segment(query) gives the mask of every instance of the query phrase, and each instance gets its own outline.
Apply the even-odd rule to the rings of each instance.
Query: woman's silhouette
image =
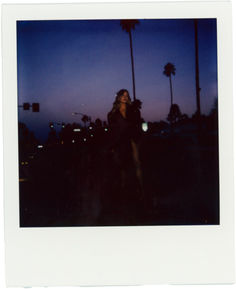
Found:
[[[125,188],[126,184],[130,184],[129,179],[130,174],[128,172],[130,167],[134,164],[135,171],[137,188],[140,194],[139,196],[141,197],[142,191],[142,173],[139,155],[138,144],[137,146],[141,133],[141,124],[142,122],[140,113],[141,103],[138,99],[131,103],[131,101],[128,90],[122,88],[117,94],[113,106],[112,110],[108,114],[108,122],[111,129],[111,149],[116,163],[119,169],[121,177],[121,188]]]

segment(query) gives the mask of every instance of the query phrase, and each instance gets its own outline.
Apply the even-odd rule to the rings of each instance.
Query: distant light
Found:
[[[76,128],[72,130],[75,132],[80,132],[82,130],[80,128]]]
[[[146,123],[142,123],[142,129],[145,133],[148,129],[148,124]]]
[[[86,140],[86,138],[84,138],[84,143]]]
[[[24,162],[21,162],[22,165],[24,165]]]
[[[72,143],[75,143],[75,140],[72,140]]]
[[[91,134],[91,137],[93,137],[93,134]]]
[[[28,165],[28,162],[26,160],[25,164]]]
[[[36,147],[40,148],[43,148],[43,145],[39,145]]]
[[[89,129],[92,130],[92,127],[90,125]]]
[[[64,144],[64,141],[62,139],[61,144]]]
[[[108,131],[108,128],[103,129],[106,131]]]

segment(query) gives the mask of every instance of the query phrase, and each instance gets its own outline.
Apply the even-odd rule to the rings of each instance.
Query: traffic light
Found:
[[[53,122],[51,122],[50,121],[49,126],[52,130],[54,127],[54,126]]]
[[[39,112],[39,103],[32,103],[32,111],[35,112]]]
[[[29,110],[30,108],[30,104],[28,103],[23,103],[23,109],[25,110]]]

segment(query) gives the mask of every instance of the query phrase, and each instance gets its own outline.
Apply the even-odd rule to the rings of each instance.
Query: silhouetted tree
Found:
[[[208,126],[209,128],[214,130],[218,130],[218,101],[216,97],[214,101],[213,107],[210,112],[208,118]]]
[[[19,145],[19,149],[20,153],[24,153],[34,151],[36,147],[39,142],[35,137],[34,133],[28,129],[26,125],[23,123],[19,122],[18,125],[18,129]]]
[[[72,125],[70,124],[66,124],[64,128],[59,132],[59,137],[60,143],[66,144],[70,144],[72,139],[73,129]]]
[[[163,129],[168,127],[168,123],[162,120],[159,122],[160,129],[161,127]]]
[[[86,123],[91,120],[90,119],[87,115],[82,115],[84,116],[81,118],[82,122],[84,122],[84,126],[86,127]]]
[[[90,129],[95,129],[96,125],[95,126],[95,122],[90,121],[89,126]]]
[[[177,104],[173,104],[170,109],[170,111],[167,118],[168,121],[173,124],[180,120],[182,115],[179,107]]]
[[[103,121],[103,127],[107,127],[108,125],[106,121]]]
[[[167,76],[168,77],[169,77],[170,84],[171,100],[171,108],[173,104],[173,97],[172,82],[171,76],[172,74],[175,75],[176,68],[175,68],[174,64],[170,63],[167,63],[164,67],[164,69],[163,74]]]
[[[132,71],[133,89],[133,96],[134,100],[136,100],[135,85],[134,67],[133,53],[132,38],[131,32],[132,28],[134,30],[136,25],[140,23],[138,20],[121,20],[120,22],[120,26],[121,24],[123,30],[124,30],[129,34],[130,44],[131,57]]]
[[[97,127],[101,127],[102,126],[102,122],[98,117],[95,121],[96,128]]]
[[[189,122],[190,120],[189,116],[186,114],[181,114],[180,119],[179,117],[179,121],[183,124],[185,124]]]
[[[213,108],[211,110],[210,115],[214,115],[218,114],[218,101],[216,97],[214,100]]]
[[[57,142],[58,141],[56,131],[54,128],[51,128],[48,135],[47,144],[51,145],[55,145]]]

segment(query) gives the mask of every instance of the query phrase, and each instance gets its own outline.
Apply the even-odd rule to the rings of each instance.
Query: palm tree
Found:
[[[174,124],[180,120],[182,115],[179,107],[177,104],[173,104],[170,109],[170,111],[168,115],[167,120],[171,122],[170,123]]]
[[[218,113],[218,101],[216,97],[214,100],[213,108],[211,110],[210,115],[214,115]]]
[[[102,122],[98,117],[95,121],[95,124],[97,128],[100,127],[98,128],[102,127]]]
[[[164,67],[164,69],[163,74],[167,76],[168,78],[169,76],[170,83],[171,99],[171,108],[173,104],[173,98],[172,83],[171,76],[172,74],[175,75],[176,68],[175,68],[174,64],[170,63],[167,63]]]
[[[130,44],[131,58],[132,71],[133,89],[133,97],[135,101],[136,99],[135,88],[135,84],[134,67],[133,52],[132,41],[132,37],[131,32],[132,28],[134,31],[136,25],[140,23],[139,20],[121,20],[120,23],[121,27],[122,25],[122,30],[124,30],[128,33],[129,33]]]
[[[91,119],[86,115],[83,115],[82,119],[81,119],[84,123],[85,128],[86,127],[86,123]]]

